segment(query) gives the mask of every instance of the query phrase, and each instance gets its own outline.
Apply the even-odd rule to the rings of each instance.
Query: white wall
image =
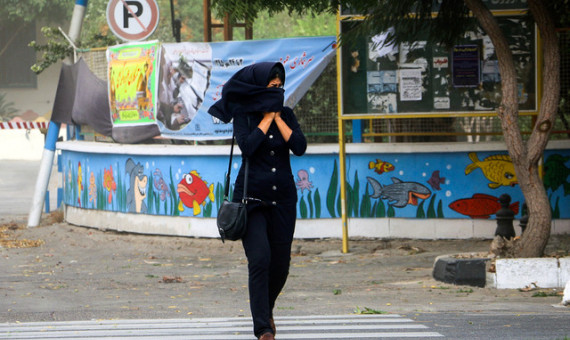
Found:
[[[61,68],[61,63],[58,63],[51,66],[43,72],[37,77],[37,88],[0,89],[1,92],[6,93],[6,102],[13,102],[14,106],[18,111],[18,115],[30,110],[41,116],[51,112],[53,105]]]
[[[37,129],[26,130],[24,129],[14,129],[12,130],[0,130],[0,160],[40,160],[42,157],[45,136]]]

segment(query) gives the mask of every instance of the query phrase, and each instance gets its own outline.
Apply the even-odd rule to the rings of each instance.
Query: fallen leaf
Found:
[[[534,290],[539,288],[536,284],[536,282],[532,282],[532,283],[528,285],[523,288],[520,288],[519,291],[526,292]]]
[[[182,278],[179,276],[163,276],[162,281],[159,282],[166,283],[180,283],[184,282]]]

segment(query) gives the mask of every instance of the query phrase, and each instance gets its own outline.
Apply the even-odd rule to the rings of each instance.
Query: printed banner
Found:
[[[127,44],[110,47],[107,51],[108,69],[109,99],[111,119],[114,127],[119,126],[123,127],[156,124],[157,65],[161,46],[155,41],[150,42]]]
[[[175,131],[184,130],[196,116],[205,98],[210,82],[212,67],[212,50],[209,43],[173,43],[162,45],[158,96],[159,100],[158,119],[161,132],[170,133],[176,135]]]
[[[175,43],[162,45],[160,72],[159,99],[159,109],[157,115],[157,120],[162,136],[167,138],[196,140],[227,139],[232,137],[232,123],[225,124],[207,113],[208,108],[220,98],[223,85],[234,73],[246,66],[257,62],[268,61],[283,62],[286,71],[285,92],[285,106],[294,107],[334,56],[336,38],[332,36],[320,37],[280,39],[276,40],[236,41],[209,43]]]
[[[220,98],[223,86],[232,75],[243,67],[257,62],[272,61],[283,63],[286,71],[285,92],[285,106],[294,107],[333,58],[336,47],[336,37],[332,36],[319,37],[219,42],[215,43],[137,43],[114,46],[108,50],[109,70],[109,95],[113,128],[121,127],[127,130],[144,125],[154,125],[164,138],[195,140],[229,139],[232,135],[232,123],[225,124],[207,113],[209,107]]]

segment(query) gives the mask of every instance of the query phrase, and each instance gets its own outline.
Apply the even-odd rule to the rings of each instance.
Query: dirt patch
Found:
[[[44,219],[38,228],[26,228],[27,216],[0,218],[0,225],[5,227],[6,239],[38,241],[33,248],[0,248],[0,255],[5,264],[0,276],[3,285],[0,289],[0,321],[81,320],[103,318],[162,318],[236,316],[249,315],[247,279],[247,262],[240,242],[222,242],[218,239],[211,239],[133,234],[80,227],[61,222],[54,215],[51,225]],[[460,253],[483,253],[489,250],[490,240],[475,239],[459,240],[371,239],[355,238],[349,240],[349,253],[343,253],[341,239],[294,240],[289,280],[275,310],[280,315],[338,314],[370,309],[394,313],[406,313],[412,311],[434,311],[500,309],[508,302],[510,308],[536,311],[558,301],[560,297],[546,296],[539,300],[530,298],[534,292],[504,291],[491,289],[455,286],[436,281],[431,277],[436,256]],[[567,239],[553,241],[549,250],[565,249]]]

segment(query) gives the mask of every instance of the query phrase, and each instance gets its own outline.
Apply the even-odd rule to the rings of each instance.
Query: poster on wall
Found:
[[[158,99],[158,112],[157,117],[162,130],[170,132],[183,129],[194,119],[203,103],[210,84],[212,65],[212,51],[210,45],[206,43],[172,43],[162,45],[160,68]]]
[[[156,114],[157,74],[157,65],[160,52],[158,41],[150,42],[126,44],[111,47],[107,50],[108,70],[108,82],[109,100],[111,120],[114,126],[126,127],[156,124]]]
[[[454,87],[477,87],[480,82],[480,53],[479,46],[475,45],[458,45],[453,47],[452,54],[452,79]]]
[[[400,72],[400,101],[418,101],[422,100],[422,90],[421,69],[401,69]]]

